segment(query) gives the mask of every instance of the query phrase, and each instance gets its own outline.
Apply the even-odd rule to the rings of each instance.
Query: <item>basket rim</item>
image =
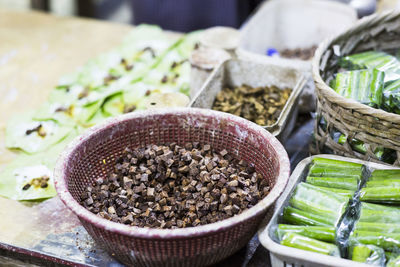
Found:
[[[372,116],[393,123],[400,123],[400,115],[388,112],[381,109],[374,108],[351,99],[344,98],[334,91],[330,86],[325,83],[320,74],[320,64],[323,54],[329,47],[333,45],[339,40],[345,36],[350,36],[358,33],[364,30],[374,24],[388,22],[399,17],[400,15],[400,11],[388,11],[382,13],[374,14],[363,18],[356,22],[355,25],[338,35],[326,39],[319,44],[312,61],[312,75],[316,86],[316,91],[321,93],[323,97],[327,99],[328,101],[336,104],[346,109],[352,109],[362,114]]]
[[[54,181],[56,190],[63,203],[76,215],[81,219],[99,228],[115,233],[133,237],[147,239],[151,238],[162,239],[186,238],[190,237],[206,235],[214,232],[223,231],[256,216],[268,209],[282,193],[289,179],[290,173],[290,164],[288,156],[283,146],[273,135],[256,124],[239,117],[226,113],[211,110],[195,108],[161,108],[152,110],[138,111],[108,119],[102,123],[89,129],[84,133],[73,140],[61,154],[58,158],[54,172]],[[279,156],[279,171],[276,183],[268,195],[251,208],[244,211],[240,214],[218,222],[194,227],[171,229],[142,228],[109,221],[94,214],[79,204],[72,196],[67,187],[66,180],[66,172],[67,164],[73,155],[77,147],[98,133],[105,130],[116,126],[124,121],[143,118],[147,116],[160,116],[165,114],[176,115],[192,115],[215,116],[221,119],[226,119],[255,131],[266,139]]]

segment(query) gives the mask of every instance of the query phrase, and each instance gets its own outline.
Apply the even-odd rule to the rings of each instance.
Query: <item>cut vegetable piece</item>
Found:
[[[399,249],[400,247],[400,234],[392,233],[382,233],[378,232],[362,231],[356,230],[351,233],[351,238],[352,242],[358,242],[363,244],[372,245],[378,246],[386,250],[395,251]]]
[[[394,203],[400,202],[400,187],[396,187],[388,186],[386,187],[372,187],[362,188],[360,192],[360,200],[365,201],[373,202]]]
[[[304,250],[315,252],[322,254],[329,255],[337,257],[341,257],[340,256],[339,250],[337,246],[329,243],[324,242],[304,236],[293,233],[286,233],[282,238],[280,244],[283,245]]]
[[[353,99],[363,104],[369,105],[375,107],[381,107],[382,103],[384,81],[385,73],[376,69],[370,69],[368,70],[360,70],[345,72],[338,73],[336,77],[333,89],[339,94],[344,97]]]
[[[52,120],[40,121],[32,121],[33,112],[28,112],[30,113],[19,114],[10,119],[6,129],[6,136],[5,144],[7,148],[19,149],[31,154],[46,150],[51,146],[61,141],[70,134],[73,128],[69,126],[63,126]]]
[[[329,217],[326,217],[308,212],[304,211],[291,207],[286,207],[283,212],[283,220],[287,223],[302,225],[319,226],[331,226],[335,225],[336,221],[336,220]]]
[[[299,234],[304,236],[331,243],[334,243],[335,239],[335,227],[331,227],[309,226],[304,226],[292,225],[280,224],[278,225],[277,234],[279,239],[281,240],[284,234],[289,233],[294,233]]]
[[[385,261],[385,253],[383,249],[379,247],[372,245],[357,245],[353,247],[352,246],[351,252],[353,261],[361,262],[373,265],[382,266],[384,265]]]
[[[358,180],[354,178],[350,178],[336,177],[332,178],[328,177],[312,177],[308,176],[306,179],[306,183],[312,184],[316,186],[321,186],[331,188],[343,189],[352,190],[357,190],[358,186]]]

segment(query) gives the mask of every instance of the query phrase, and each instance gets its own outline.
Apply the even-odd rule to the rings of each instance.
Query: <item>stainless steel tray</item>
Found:
[[[264,62],[258,62],[235,59],[230,59],[221,64],[218,68],[214,70],[201,89],[194,97],[190,103],[190,107],[198,107],[211,109],[216,96],[225,86],[239,86],[246,84],[253,87],[264,86],[276,86],[281,89],[288,87],[293,89],[293,90],[278,119],[273,125],[261,125],[275,136],[282,142],[284,142],[293,129],[297,117],[299,97],[306,83],[306,79],[303,73],[297,69]]]

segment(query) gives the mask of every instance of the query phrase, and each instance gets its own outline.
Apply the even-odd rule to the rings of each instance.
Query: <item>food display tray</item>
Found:
[[[370,265],[353,261],[346,259],[335,257],[284,246],[279,244],[276,234],[276,230],[277,226],[280,222],[280,216],[282,213],[284,208],[289,205],[289,201],[293,191],[299,183],[304,181],[307,176],[309,167],[310,164],[315,157],[320,157],[345,161],[363,164],[368,167],[384,169],[393,169],[393,167],[376,163],[350,158],[332,155],[321,154],[304,159],[297,165],[290,178],[287,187],[281,196],[277,201],[275,207],[275,212],[268,224],[264,224],[257,233],[261,244],[270,251],[271,267],[312,267],[320,266],[327,267],[332,266],[345,267],[349,266],[356,267],[366,267]]]

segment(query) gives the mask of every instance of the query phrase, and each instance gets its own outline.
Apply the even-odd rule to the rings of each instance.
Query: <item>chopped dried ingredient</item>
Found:
[[[145,47],[142,51],[144,52],[149,51],[150,52],[152,57],[155,58],[156,56],[154,49],[150,47]]]
[[[161,83],[165,83],[168,82],[168,78],[167,75],[164,75],[162,79],[161,78]]]
[[[86,87],[82,90],[83,91],[79,93],[78,98],[78,99],[82,99],[88,96],[89,94],[90,89],[89,86],[84,86]]]
[[[47,188],[48,186],[49,176],[45,175],[38,178],[34,178],[29,182],[23,186],[22,190],[28,190],[32,185],[35,188]]]
[[[39,124],[38,126],[32,129],[30,129],[26,130],[25,134],[28,135],[32,134],[33,132],[37,132],[37,134],[41,137],[45,137],[46,135],[46,133],[42,125],[43,124]]]
[[[68,108],[64,107],[60,107],[55,110],[55,112],[63,112],[70,116],[72,116],[73,115],[74,105],[70,105]]]
[[[317,47],[315,44],[314,46],[307,48],[286,49],[285,49],[279,52],[282,57],[287,58],[296,58],[304,60],[308,60],[312,58],[314,55],[315,51],[317,48]]]
[[[128,64],[128,63],[125,59],[121,59],[121,65],[123,65],[126,71],[129,71],[133,69],[133,64]]]
[[[123,113],[129,113],[135,110],[136,110],[137,106],[136,108],[136,105],[129,105],[125,104],[124,106]]]
[[[269,183],[255,170],[254,166],[243,160],[236,159],[225,149],[218,153],[209,145],[200,145],[197,141],[180,146],[174,143],[164,146],[151,145],[132,151],[129,147],[125,149],[122,156],[118,159],[113,171],[108,177],[96,179],[93,185],[88,186],[81,194],[81,204],[89,210],[99,216],[112,221],[141,227],[164,228],[181,228],[207,224],[225,219],[240,213],[254,205],[269,193]]]
[[[241,85],[243,86],[232,88],[227,87],[220,91],[215,100],[212,109],[230,113],[239,116],[263,126],[267,125],[271,125],[276,122],[292,91],[290,88],[280,89],[274,86],[268,87],[257,87],[253,88],[247,85]]]
[[[104,78],[104,83],[105,85],[109,85],[110,83],[111,82],[116,80],[120,78],[120,76],[117,76],[115,75],[110,74]]]

